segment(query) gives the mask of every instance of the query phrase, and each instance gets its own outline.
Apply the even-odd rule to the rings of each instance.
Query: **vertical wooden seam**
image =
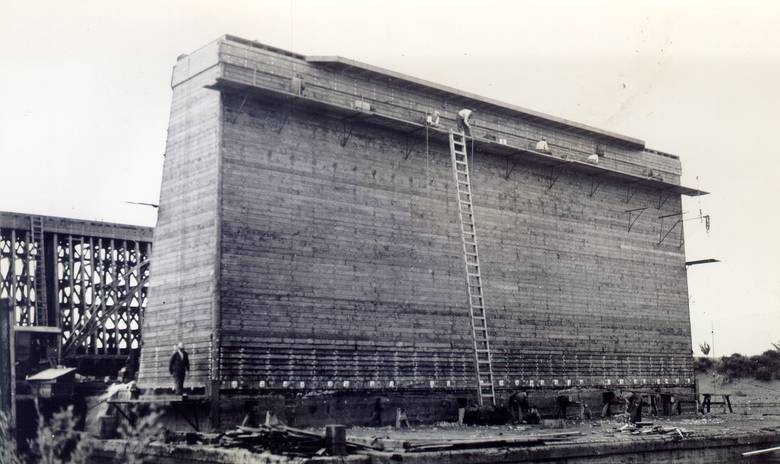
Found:
[[[209,390],[211,405],[210,416],[211,426],[215,429],[219,427],[219,385],[221,373],[219,369],[219,355],[221,350],[221,277],[222,241],[223,176],[222,172],[223,166],[224,144],[223,140],[224,134],[224,98],[221,92],[218,99],[217,124],[217,174],[216,223],[215,227],[216,241],[215,264],[212,301],[212,335],[211,358]]]

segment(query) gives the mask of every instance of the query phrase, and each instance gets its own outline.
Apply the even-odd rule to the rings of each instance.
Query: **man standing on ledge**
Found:
[[[471,123],[470,119],[472,114],[472,110],[468,109],[461,109],[457,114],[457,124],[458,130],[468,137],[471,137]]]
[[[177,395],[183,395],[183,386],[185,377],[189,369],[189,359],[182,342],[180,342],[174,346],[175,350],[170,359],[169,366],[169,372],[174,377],[175,385],[175,391]]]

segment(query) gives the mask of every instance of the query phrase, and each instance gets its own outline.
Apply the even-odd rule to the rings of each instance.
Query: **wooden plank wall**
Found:
[[[455,196],[447,146],[416,144],[405,160],[406,139],[396,133],[357,125],[344,148],[339,142],[343,134],[340,122],[294,109],[279,110],[259,102],[225,95],[222,266],[222,326],[221,369],[224,387],[365,388],[376,387],[441,388],[473,385],[473,364]],[[684,254],[678,246],[679,228],[659,247],[660,215],[680,211],[679,196],[644,214],[628,233],[626,209],[659,204],[656,191],[638,191],[628,201],[624,184],[604,184],[591,198],[589,178],[565,172],[550,189],[547,169],[523,164],[504,180],[505,162],[499,157],[476,152],[473,166],[475,206],[497,376],[505,387],[520,385],[564,386],[568,383],[599,386],[606,383],[685,384],[690,380],[690,344]]]
[[[174,74],[174,94],[158,225],[155,233],[154,272],[144,332],[141,385],[168,385],[167,361],[173,341],[184,339],[193,354],[193,378],[197,384],[208,380],[210,337],[219,335],[217,370],[223,389],[291,388],[312,389],[413,388],[457,388],[474,386],[473,363],[459,230],[448,147],[412,140],[411,153],[405,136],[355,123],[346,142],[343,122],[291,106],[281,109],[243,95],[223,95],[201,88],[219,78],[286,91],[292,74],[303,74],[308,96],[347,107],[356,98],[370,101],[377,112],[417,122],[427,111],[442,110],[447,125],[465,100],[401,87],[397,80],[343,74],[293,57],[222,39],[179,63]],[[549,168],[520,163],[506,179],[506,158],[476,152],[473,167],[473,185],[485,289],[499,387],[589,385],[689,385],[692,377],[685,268],[679,225],[659,247],[660,215],[680,212],[679,196],[660,203],[658,193],[607,180],[594,192],[592,178],[566,170],[551,184]],[[505,135],[512,145],[524,146],[545,135],[559,155],[582,158],[594,151],[599,139],[483,108],[477,118],[478,132]],[[679,183],[680,163],[674,156],[608,144],[602,166],[642,177],[654,169],[669,183]],[[649,208],[628,232],[628,209]]]
[[[434,377],[461,383],[471,380],[469,319],[463,292],[462,260],[457,252],[455,212],[447,207],[448,195],[425,189],[425,162],[417,156],[403,163],[392,134],[379,131],[355,134],[345,148],[340,146],[338,124],[309,115],[291,115],[277,114],[254,102],[247,102],[235,123],[225,122],[223,174],[222,301],[223,338],[222,371],[225,379],[239,379],[256,386],[258,381],[302,380],[314,387],[325,387],[328,381],[370,382],[396,379],[420,384]],[[432,156],[431,179],[442,179],[450,169]],[[236,108],[241,101],[226,98],[228,108]]]
[[[214,78],[213,72],[189,67],[187,59],[177,65],[178,77],[189,70],[194,73],[174,87],[162,182],[158,220],[154,233],[153,265],[149,293],[149,303],[143,323],[144,342],[139,373],[139,384],[145,386],[173,386],[168,371],[168,361],[176,342],[183,341],[190,355],[191,373],[186,386],[202,386],[207,384],[210,372],[213,305],[217,286],[218,207],[220,95],[203,87]]]
[[[400,81],[377,75],[365,74],[357,75],[351,72],[308,63],[302,59],[281,54],[225,39],[219,42],[219,59],[223,69],[221,77],[230,81],[272,89],[288,91],[292,75],[300,75],[305,83],[305,95],[321,101],[349,107],[356,99],[369,102],[376,112],[405,120],[423,122],[426,113],[441,112],[442,124],[454,126],[456,112],[465,107],[476,108],[474,118],[475,134],[481,136],[487,134],[506,139],[510,145],[531,148],[542,137],[546,137],[555,155],[580,160],[595,152],[597,145],[601,144],[605,152],[599,163],[602,167],[641,176],[660,176],[667,182],[679,184],[680,164],[678,157],[651,150],[630,149],[611,142],[606,142],[594,135],[585,135],[520,118],[519,114],[497,109],[455,96],[439,94],[405,85]]]
[[[659,235],[671,226],[668,220],[664,223],[657,217],[682,211],[679,195],[660,205],[657,191],[641,190],[627,196],[624,184],[606,182],[591,196],[591,178],[567,172],[551,185],[546,172],[523,166],[504,179],[505,165],[498,157],[477,154],[472,176],[485,291],[494,331],[494,370],[508,381],[530,377],[550,381],[600,384],[605,378],[617,383],[648,383],[649,379],[683,384],[693,376],[690,370],[691,345],[684,250],[680,246],[682,228],[678,226],[659,247]],[[629,209],[648,207],[628,231]]]

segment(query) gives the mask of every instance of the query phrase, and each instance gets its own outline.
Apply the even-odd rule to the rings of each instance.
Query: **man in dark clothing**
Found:
[[[536,408],[532,407],[527,415],[523,418],[523,422],[527,424],[534,425],[541,423],[541,416]]]
[[[556,412],[556,416],[562,419],[567,419],[567,414],[568,406],[574,404],[571,399],[570,395],[558,395],[556,398],[557,409]]]
[[[175,350],[171,357],[169,364],[169,372],[174,377],[176,394],[181,396],[183,393],[183,386],[185,377],[189,370],[189,359],[182,342],[180,342],[175,346]]]
[[[376,397],[374,404],[373,413],[370,421],[370,425],[375,426],[382,426],[383,401],[383,397]]]
[[[602,399],[603,405],[601,413],[601,418],[611,416],[611,404],[616,401],[616,394],[612,391],[606,391],[602,393]]]
[[[631,392],[626,399],[626,411],[629,417],[629,421],[632,423],[641,422],[641,417],[643,402],[641,395]]]
[[[516,423],[520,423],[527,414],[529,410],[529,402],[528,393],[516,391],[509,398],[509,406],[513,419]]]

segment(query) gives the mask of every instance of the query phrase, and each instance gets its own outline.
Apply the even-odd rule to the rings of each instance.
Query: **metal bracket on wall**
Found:
[[[589,197],[593,197],[603,183],[603,179],[602,176],[606,173],[598,173],[590,175],[590,179],[591,185],[590,183]]]
[[[564,162],[559,164],[551,166],[549,171],[549,175],[547,176],[549,183],[548,190],[552,189],[552,188],[557,181],[559,179],[563,169],[563,167],[569,164],[569,162]]]
[[[421,128],[416,128],[410,131],[409,131],[404,134],[405,139],[404,156],[404,161],[408,160],[413,148],[413,144],[411,141],[411,136],[423,129]]]
[[[680,225],[683,221],[683,212],[679,213],[675,213],[666,215],[658,216],[659,219],[661,219],[661,223],[659,231],[659,240],[658,245],[660,246],[676,227],[679,223]],[[673,218],[675,217],[677,218],[673,224],[669,228],[665,233],[664,231],[664,220],[668,218]],[[681,232],[679,247],[681,247],[684,243],[684,238]]]
[[[628,213],[628,232],[630,232],[632,228],[644,212],[649,207],[643,207],[627,210],[624,212]]]
[[[286,125],[292,112],[292,104],[289,105],[291,106],[286,106],[284,109],[284,116],[283,118],[280,126],[276,131],[277,134],[281,134],[282,131]]]
[[[629,203],[636,193],[638,189],[636,184],[640,181],[634,181],[636,182],[632,182],[626,183],[626,198],[624,202]]]
[[[249,92],[247,91],[244,95],[239,107],[236,111],[235,116],[233,117],[229,120],[230,124],[236,124],[238,119],[242,112],[244,106],[249,96]]]
[[[671,189],[663,189],[665,190],[660,190],[658,191],[659,195],[659,200],[657,209],[659,209],[660,210],[672,195],[672,193]]]
[[[342,134],[340,138],[339,142],[342,147],[345,147],[352,135],[354,127],[354,121],[358,119],[362,114],[358,114],[342,118]]]
[[[517,164],[514,160],[510,160],[508,157],[506,160],[506,166],[505,170],[504,177],[505,180],[509,180],[509,178],[512,172],[516,169],[517,165]]]

